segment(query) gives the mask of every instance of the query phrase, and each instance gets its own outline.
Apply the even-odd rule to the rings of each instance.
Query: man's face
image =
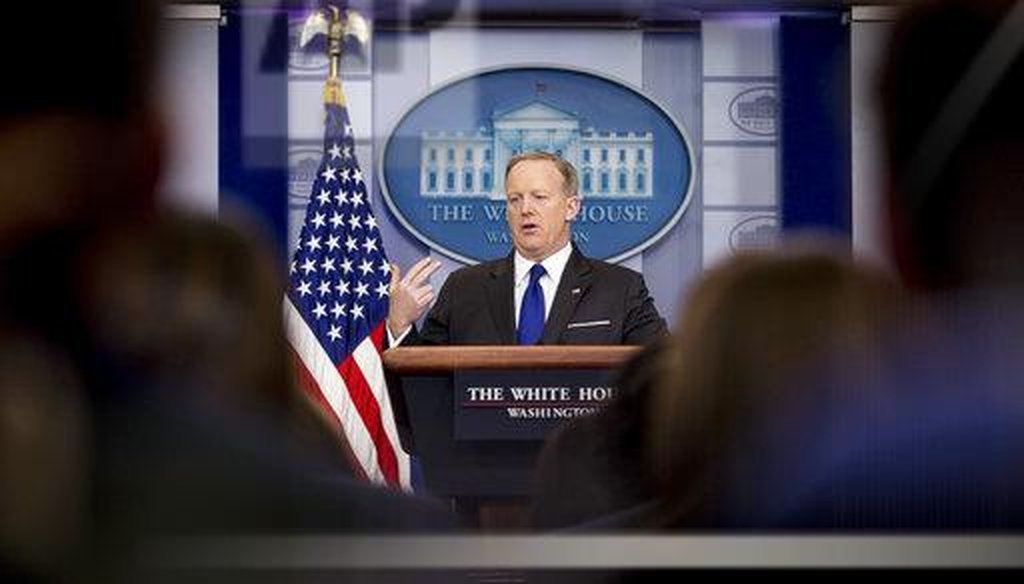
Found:
[[[506,192],[508,207],[508,220],[515,247],[523,257],[533,261],[541,261],[560,249],[570,240],[570,223],[580,211],[580,199],[576,196],[565,196],[563,177],[552,162],[544,160],[525,160],[513,167],[506,180]]]

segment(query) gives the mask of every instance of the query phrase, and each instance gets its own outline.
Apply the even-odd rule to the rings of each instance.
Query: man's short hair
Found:
[[[539,151],[535,151],[516,155],[511,158],[506,167],[505,177],[506,181],[513,168],[521,162],[528,161],[547,161],[552,163],[561,175],[563,179],[563,192],[568,197],[579,196],[579,186],[577,172],[573,165],[563,158],[550,153]]]

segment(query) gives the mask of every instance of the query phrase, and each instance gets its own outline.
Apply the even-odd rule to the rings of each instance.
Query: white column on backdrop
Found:
[[[851,37],[851,149],[853,250],[861,259],[886,267],[892,267],[886,243],[886,217],[882,203],[885,186],[885,166],[883,156],[882,122],[877,102],[878,75],[880,66],[883,62],[896,11],[882,7],[857,7],[852,10]]]
[[[703,19],[701,29],[703,64],[703,116],[702,173],[704,202],[703,215],[703,263],[706,268],[741,247],[756,244],[778,228],[777,151],[775,134],[762,129],[755,133],[737,121],[738,103],[746,96],[774,95],[777,106],[777,75],[778,17],[772,16],[730,15]]]

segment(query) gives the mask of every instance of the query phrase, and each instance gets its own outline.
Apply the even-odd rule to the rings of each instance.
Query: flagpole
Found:
[[[313,183],[305,219],[289,272],[289,286],[284,305],[289,342],[295,355],[302,389],[328,414],[328,421],[351,456],[354,473],[373,482],[401,489],[411,489],[411,468],[408,455],[402,448],[380,355],[384,345],[390,274],[377,223],[370,204],[370,195],[357,161],[355,141],[342,88],[339,68],[345,41],[350,35],[363,45],[369,40],[369,25],[357,12],[329,5],[310,14],[300,32],[300,46],[306,47],[315,39],[325,36],[330,67],[323,94],[325,117],[324,152]]]
[[[325,84],[323,99],[325,105],[335,105],[342,106],[346,105],[340,77],[340,63],[342,55],[343,42],[345,34],[346,24],[342,17],[342,12],[337,6],[331,5],[328,9],[330,20],[328,30],[328,55],[330,62],[329,76]]]

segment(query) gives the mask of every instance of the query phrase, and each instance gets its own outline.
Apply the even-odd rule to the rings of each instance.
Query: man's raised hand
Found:
[[[429,282],[429,277],[441,267],[440,261],[428,257],[423,258],[413,265],[403,277],[400,267],[395,264],[391,265],[392,272],[391,277],[388,328],[393,336],[399,336],[414,322],[420,318],[429,307],[434,298],[433,288]]]

